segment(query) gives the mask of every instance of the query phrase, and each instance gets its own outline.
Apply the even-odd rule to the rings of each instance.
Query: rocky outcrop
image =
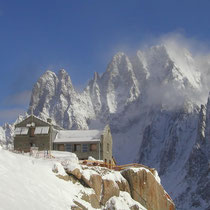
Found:
[[[140,203],[146,208],[152,210],[171,210],[175,209],[175,206],[173,202],[165,191],[162,186],[156,179],[154,176],[148,169],[144,168],[136,169],[138,168],[135,168],[131,169],[127,169],[123,171],[122,170],[122,175],[126,178],[130,186],[131,196],[132,198]]]
[[[118,186],[114,181],[110,180],[103,180],[103,186],[102,195],[101,204],[103,205],[107,204],[106,203],[111,197],[116,196],[117,196],[118,198],[119,194],[120,191]]]
[[[96,195],[98,200],[100,201],[101,192],[102,188],[102,179],[100,175],[94,174],[90,176],[90,179],[86,178],[83,174],[81,178],[90,188],[94,189]]]
[[[118,186],[120,191],[124,191],[130,193],[130,188],[128,183],[126,179],[125,181],[116,181],[116,182]]]
[[[69,176],[73,176],[81,184],[85,187],[92,189],[94,193],[86,194],[82,193],[81,199],[91,204],[92,208],[118,209],[119,203],[127,202],[128,207],[126,209],[137,209],[160,210],[174,210],[175,206],[173,202],[160,183],[160,179],[156,171],[153,169],[141,167],[142,168],[132,168],[126,169],[120,172],[111,170],[106,168],[97,167],[90,167],[78,165],[76,169],[74,164],[74,167],[66,167],[66,171]],[[81,208],[81,204],[73,208]],[[64,180],[68,180],[65,176]]]
[[[67,174],[70,174],[74,176],[78,179],[80,180],[82,176],[82,175],[79,169],[77,168],[75,168],[75,169],[71,171],[71,170],[66,169]]]
[[[97,195],[95,194],[89,194],[91,195],[87,194],[84,193],[81,198],[83,200],[89,203],[90,203],[93,208],[100,208],[100,203]]]

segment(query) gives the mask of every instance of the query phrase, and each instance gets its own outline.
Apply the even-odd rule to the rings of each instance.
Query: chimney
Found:
[[[49,119],[48,117],[47,122],[51,124],[52,123],[52,119],[50,117]]]

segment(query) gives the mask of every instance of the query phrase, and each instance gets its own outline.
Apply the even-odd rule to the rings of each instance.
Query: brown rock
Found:
[[[82,197],[80,198],[82,199],[89,203],[90,203],[93,208],[100,208],[100,203],[98,199],[96,194],[91,194],[89,195],[84,193]]]
[[[72,181],[74,183],[79,182],[74,176],[70,175],[66,175],[64,176],[59,174],[55,176],[66,181]]]
[[[82,175],[79,169],[78,168],[74,169],[73,171],[71,171],[68,169],[66,169],[66,173],[70,175],[74,175],[76,178],[80,180]]]
[[[124,183],[124,181],[118,182],[120,181],[116,181],[116,182],[118,186],[120,191],[125,191],[129,193],[130,195],[130,188],[128,183],[126,179]]]
[[[91,188],[94,189],[95,192],[99,201],[100,198],[102,185],[102,179],[100,175],[94,174],[92,175],[91,175],[89,180],[84,176],[82,175],[81,179]]]
[[[120,192],[119,188],[117,184],[111,180],[103,180],[103,188],[102,195],[101,204],[104,205],[105,205],[105,204],[111,197],[116,196],[118,197]]]
[[[132,206],[131,205],[130,210],[139,210],[139,206],[136,205],[136,204]]]
[[[77,205],[71,206],[71,210],[89,210],[87,208],[77,201],[75,201],[73,202]]]
[[[171,210],[175,209],[175,206],[172,200],[168,199],[167,198],[166,194],[162,186],[158,183],[153,175],[145,169],[139,170],[135,172],[135,171],[131,169],[128,169],[121,172],[121,173],[128,182],[130,186],[131,195],[133,199],[140,203],[148,209],[151,210]]]

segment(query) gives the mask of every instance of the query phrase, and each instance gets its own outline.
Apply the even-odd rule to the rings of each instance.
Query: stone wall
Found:
[[[112,137],[110,127],[107,125],[104,129],[104,131],[102,137],[102,143],[101,147],[102,147],[101,155],[103,160],[105,161],[106,158],[108,164],[111,160],[112,163]]]

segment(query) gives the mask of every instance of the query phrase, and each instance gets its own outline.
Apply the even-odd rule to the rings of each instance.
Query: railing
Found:
[[[81,159],[80,164],[84,165],[93,166],[97,166],[106,167],[110,169],[112,169],[116,171],[119,171],[124,170],[124,169],[133,167],[138,168],[142,167],[147,169],[151,171],[153,173],[154,173],[154,169],[152,168],[150,168],[142,164],[135,163],[120,165],[110,164],[102,161],[92,160],[82,160]]]

